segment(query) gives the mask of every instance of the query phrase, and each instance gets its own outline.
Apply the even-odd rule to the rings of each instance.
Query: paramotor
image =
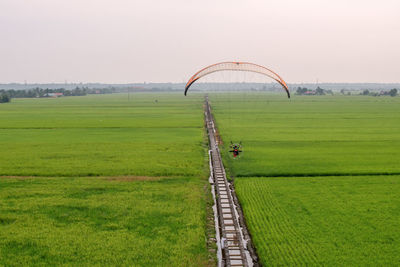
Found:
[[[202,69],[193,75],[186,84],[185,89],[184,95],[186,96],[188,90],[192,84],[201,78],[209,74],[220,71],[242,71],[253,72],[268,76],[280,84],[287,93],[288,98],[290,98],[290,93],[288,87],[286,83],[278,74],[271,70],[265,67],[253,63],[243,62],[220,62],[222,63],[217,63],[206,67]]]

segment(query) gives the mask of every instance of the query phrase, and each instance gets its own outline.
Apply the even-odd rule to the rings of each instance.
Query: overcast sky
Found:
[[[0,0],[0,83],[17,82],[84,82],[124,83],[133,82],[184,82],[201,67],[220,61],[248,61],[266,66],[276,71],[288,82],[343,82],[400,82],[400,0],[243,0],[109,0]]]

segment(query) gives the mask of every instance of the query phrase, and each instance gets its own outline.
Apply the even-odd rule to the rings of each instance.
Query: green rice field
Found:
[[[207,148],[202,109],[203,96],[199,94],[184,95],[172,93],[134,93],[128,98],[127,94],[97,95],[48,99],[16,99],[0,106],[0,266],[76,265],[83,266],[103,265],[110,266],[215,266],[215,247],[209,246],[214,224],[209,225],[210,209]],[[221,149],[225,165],[234,183],[256,251],[263,266],[400,266],[400,97],[340,96],[294,96],[289,101],[283,94],[239,93],[210,93],[211,104],[223,143]],[[244,152],[239,159],[233,159],[228,152],[230,142],[242,142]]]
[[[301,265],[338,266],[394,266],[400,263],[400,184],[400,176],[332,176],[327,177],[287,177],[267,178],[263,177],[235,179],[236,190],[246,217],[247,224],[262,263],[267,266],[271,265],[297,266]]]
[[[0,182],[0,265],[5,266],[58,266],[62,265],[79,266],[203,266],[208,264],[208,253],[205,240],[205,199],[204,180],[196,178],[175,177],[163,178],[152,177],[76,178],[69,177],[43,178],[3,178]]]
[[[207,220],[210,197],[208,185],[208,166],[202,108],[203,96],[183,98],[182,94],[131,94],[130,100],[126,94],[117,94],[49,99],[15,99],[9,104],[0,104],[0,266],[60,266],[204,266],[215,263],[215,254],[207,244],[210,232]]]
[[[147,175],[151,176],[176,175],[198,176],[203,174],[204,158],[204,138],[202,104],[202,96],[186,99],[180,94],[139,94],[132,96],[129,102],[126,94],[77,97],[69,97],[54,99],[14,99],[12,103],[0,106],[0,163],[0,175],[13,176],[81,176],[118,175]]]
[[[398,266],[400,262],[400,161],[400,98],[352,96],[294,96],[289,100],[282,95],[234,93],[229,95],[215,94],[210,96],[218,127],[224,143],[223,147],[225,164],[234,180],[236,191],[243,210],[246,222],[261,263],[267,266]],[[227,153],[230,141],[237,142],[242,141],[243,153],[240,159],[234,159]]]
[[[236,176],[282,176],[351,175],[374,174],[400,174],[400,98],[383,97],[379,98],[364,96],[294,96],[289,101],[284,95],[278,96],[263,94],[249,94],[243,95],[239,93],[230,95],[230,99],[223,95],[212,95],[212,104],[222,139],[229,145],[230,141],[236,142],[243,141],[244,157],[229,166]]]

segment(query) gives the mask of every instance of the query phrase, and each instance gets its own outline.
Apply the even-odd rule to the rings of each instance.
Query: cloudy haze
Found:
[[[199,68],[216,62],[232,60],[249,61],[267,66],[275,70],[289,82],[313,82],[317,79],[321,82],[400,82],[400,1],[380,0],[302,0],[267,1],[207,0],[161,0],[157,1],[117,0],[110,1],[100,0],[0,0],[0,83],[9,82],[81,82],[125,83],[132,82],[184,82]]]

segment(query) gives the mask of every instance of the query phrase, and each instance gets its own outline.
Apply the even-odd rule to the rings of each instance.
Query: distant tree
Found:
[[[296,91],[296,94],[300,95],[305,94],[308,90],[309,89],[305,88],[298,87]]]
[[[397,89],[392,89],[389,91],[389,95],[393,97],[395,97],[397,95],[398,91]]]
[[[370,94],[369,90],[365,89],[362,93],[362,95],[369,95]]]
[[[3,92],[0,96],[0,103],[6,103],[11,101],[11,99],[9,95],[4,93]]]
[[[341,89],[340,92],[340,93],[344,95],[345,93],[345,89]]]
[[[76,87],[76,88],[72,90],[71,95],[74,96],[83,96],[87,94],[87,89],[85,87],[81,88],[80,87]]]
[[[326,90],[324,91],[328,94],[334,95],[333,91],[331,90]]]
[[[325,95],[325,93],[324,89],[323,89],[318,86],[316,90],[316,94],[319,95]]]

